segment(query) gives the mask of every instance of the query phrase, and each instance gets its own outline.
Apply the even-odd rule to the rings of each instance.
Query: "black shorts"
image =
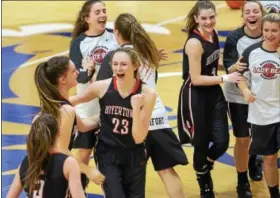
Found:
[[[147,151],[147,155],[149,159],[150,156],[155,170],[158,171],[173,167],[177,165],[187,165],[188,163],[187,157],[184,151],[181,146],[181,144],[174,133],[171,128],[167,128],[165,129],[161,129],[149,131],[148,135],[145,142]]]
[[[251,135],[250,132],[250,125],[247,121],[248,115],[248,106],[247,104],[229,103],[228,104],[228,113],[232,123],[233,131],[234,136],[238,138],[248,137]]]
[[[261,155],[272,155],[276,153],[277,153],[280,148],[280,123],[277,123],[273,124],[261,126],[259,125],[252,125],[252,140],[250,148],[250,154]]]
[[[122,198],[126,197],[133,198],[145,198],[146,167],[147,158],[146,154],[146,150],[144,144],[140,145],[132,150],[133,149],[121,148],[111,148],[106,145],[101,141],[99,140],[96,146],[94,155],[96,164],[101,173],[106,177],[105,181],[102,187],[104,191],[104,197],[109,198]]]
[[[96,137],[99,131],[99,128],[95,129],[94,129],[88,132],[78,132],[78,134],[74,141],[73,145],[73,149],[91,149],[95,146],[96,142]]]
[[[222,90],[220,86],[190,87],[187,79],[181,88],[179,99],[178,109],[177,113],[178,119],[177,119],[179,139],[180,139],[181,143],[190,143],[194,146],[198,146],[207,145],[212,141],[216,143],[224,143],[229,141],[229,135],[227,113],[227,104],[224,97]]]

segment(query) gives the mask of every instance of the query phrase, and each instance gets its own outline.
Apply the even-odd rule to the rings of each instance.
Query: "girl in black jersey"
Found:
[[[188,38],[184,46],[183,59],[183,77],[184,81],[180,92],[178,110],[178,130],[180,139],[182,143],[191,143],[194,147],[194,167],[201,192],[201,197],[205,197],[210,198],[215,197],[213,190],[213,185],[210,172],[213,167],[214,161],[226,152],[229,142],[228,124],[227,115],[227,105],[221,87],[218,85],[224,81],[237,82],[243,78],[236,72],[228,75],[220,76],[217,75],[218,64],[220,52],[218,36],[214,29],[216,22],[216,14],[215,5],[209,1],[198,1],[189,13],[187,24]],[[210,146],[210,141],[213,144]]]
[[[100,116],[101,124],[96,147],[95,157],[97,165],[100,171],[105,175],[106,179],[103,186],[106,198],[122,198],[126,197],[133,198],[145,198],[146,153],[144,143],[143,143],[148,133],[149,124],[155,103],[156,95],[155,91],[141,82],[137,76],[137,69],[143,61],[140,60],[138,55],[132,48],[121,48],[116,50],[112,56],[112,67],[114,74],[113,78],[94,82],[90,86],[83,94],[74,96],[70,100],[72,104],[77,104],[82,102],[86,102],[94,98],[99,98],[101,111]]]
[[[231,120],[233,129],[233,133],[236,138],[234,149],[234,154],[235,164],[238,175],[237,195],[241,198],[252,197],[247,174],[248,164],[249,162],[249,174],[251,179],[255,181],[260,181],[262,178],[262,166],[261,159],[255,155],[251,155],[249,159],[249,152],[247,152],[251,141],[250,134],[250,125],[247,121],[248,113],[248,104],[244,99],[242,94],[235,83],[225,83],[224,90],[225,97],[228,103],[228,108],[229,116]],[[241,62],[242,54],[247,47],[262,40],[262,34],[261,29],[262,21],[262,17],[264,13],[262,6],[258,1],[247,1],[243,4],[242,9],[243,25],[230,33],[226,40],[223,55],[223,61],[226,72],[229,73],[246,70],[246,64]]]
[[[243,61],[248,66],[243,75],[248,78],[248,83],[243,82],[238,85],[243,94],[245,101],[249,102],[248,118],[247,120],[251,125],[252,140],[250,146],[250,154],[256,154],[264,156],[263,166],[265,179],[268,186],[271,198],[280,198],[279,189],[279,174],[277,164],[278,152],[280,148],[280,53],[276,51],[280,44],[280,14],[267,14],[263,19],[262,31],[263,37],[263,41],[254,44],[250,46],[243,52],[242,56],[244,57]]]
[[[80,171],[78,163],[74,158],[63,153],[59,152],[59,143],[57,139],[59,136],[59,130],[56,117],[50,114],[41,114],[32,124],[29,134],[27,136],[27,155],[22,162],[9,191],[6,198],[13,198],[18,197],[23,189],[26,193],[28,198],[39,197],[62,198],[84,198],[85,196],[82,187],[80,177]]]
[[[103,61],[103,59],[108,52],[117,48],[118,46],[113,34],[111,30],[106,29],[107,15],[107,10],[104,2],[97,0],[88,0],[82,6],[78,14],[72,34],[72,38],[69,56],[74,63],[78,72],[79,70],[77,89],[78,94],[83,92],[89,85],[91,80],[94,80],[99,72],[100,65]],[[78,148],[78,154],[80,158],[85,164],[89,163],[90,156],[95,143],[96,136],[94,134],[98,132],[98,128],[91,131],[79,133],[74,143],[74,148]],[[98,100],[96,99],[85,104],[77,105],[76,110],[77,114],[83,119],[99,114],[99,109]]]
[[[156,104],[153,111],[149,129],[149,132],[145,142],[148,158],[151,157],[154,168],[157,172],[164,184],[166,190],[170,198],[184,198],[184,191],[180,177],[175,170],[174,167],[178,165],[184,165],[188,164],[187,158],[178,139],[170,126],[168,122],[168,118],[165,107],[159,95],[157,95]],[[164,51],[158,51],[154,42],[153,42],[148,34],[136,18],[132,15],[127,13],[122,13],[116,19],[114,25],[114,32],[116,39],[121,47],[127,47],[134,48],[146,61],[138,69],[138,75],[141,80],[151,88],[156,89],[157,73],[157,69],[159,65],[159,61],[165,56]],[[110,59],[114,51],[112,51],[106,55],[102,64],[98,78],[111,78],[113,75],[112,69],[110,63]],[[155,120],[160,120],[159,122],[155,122]]]
[[[76,135],[77,129],[81,131],[87,131],[98,127],[99,123],[98,117],[94,117],[87,119],[81,119],[75,112],[75,108],[71,106],[68,100],[70,89],[77,85],[77,78],[78,72],[75,67],[73,63],[68,57],[64,56],[58,56],[50,59],[46,62],[40,63],[36,68],[34,76],[35,80],[35,84],[37,89],[40,101],[40,113],[48,113],[54,115],[57,119],[59,123],[59,136],[56,138],[59,143],[59,152],[71,154],[69,151],[71,150],[74,139]],[[86,174],[88,178],[98,184],[102,183],[104,179],[103,175],[96,169],[92,169],[88,167],[82,163],[79,163],[82,172]],[[84,186],[87,184],[83,184]]]

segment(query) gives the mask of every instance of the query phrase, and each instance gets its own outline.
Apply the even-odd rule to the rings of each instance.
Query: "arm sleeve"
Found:
[[[240,62],[245,63],[246,63],[246,65],[247,69],[246,69],[239,73],[242,73],[244,77],[247,77],[245,78],[250,79],[249,64],[250,64],[249,60],[249,56],[252,49],[253,48],[249,47],[245,49],[242,55],[243,57]]]
[[[236,36],[232,34],[230,34],[227,38],[225,43],[223,55],[223,64],[226,71],[228,74],[228,69],[234,64],[236,63],[239,57],[238,52],[236,48],[237,40],[238,39],[234,37]]]
[[[80,40],[78,36],[78,38],[74,39],[71,43],[69,55],[69,57],[73,63],[74,63],[76,68],[79,72],[78,77],[77,79],[78,83],[83,83],[83,84],[88,82],[92,78],[93,74],[89,76],[88,77],[87,71],[83,70],[82,65],[81,66],[83,57],[80,50],[80,46],[81,38]]]
[[[112,77],[113,75],[113,73],[110,61],[111,61],[111,58],[113,54],[113,51],[112,51],[108,53],[105,57],[101,64],[99,72],[98,72],[96,80],[104,80]]]

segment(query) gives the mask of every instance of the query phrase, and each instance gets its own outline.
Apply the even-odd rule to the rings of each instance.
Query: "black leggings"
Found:
[[[207,157],[213,160],[217,159],[226,152],[229,144],[229,137],[227,113],[227,104],[220,86],[204,87],[189,87],[186,80],[181,89],[178,108],[178,130],[180,139],[182,143],[186,143],[191,142],[194,147],[194,169],[200,173],[207,162]]]

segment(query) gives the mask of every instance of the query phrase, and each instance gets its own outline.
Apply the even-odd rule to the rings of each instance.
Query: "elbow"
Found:
[[[145,140],[140,139],[142,140],[138,139],[140,140],[134,138],[135,145],[136,144],[140,144]]]
[[[190,73],[190,76],[191,82],[194,86],[198,86],[202,84],[201,83],[200,75],[194,75]]]
[[[191,78],[191,82],[194,86],[198,86],[202,84],[201,83],[199,79],[200,78]]]

